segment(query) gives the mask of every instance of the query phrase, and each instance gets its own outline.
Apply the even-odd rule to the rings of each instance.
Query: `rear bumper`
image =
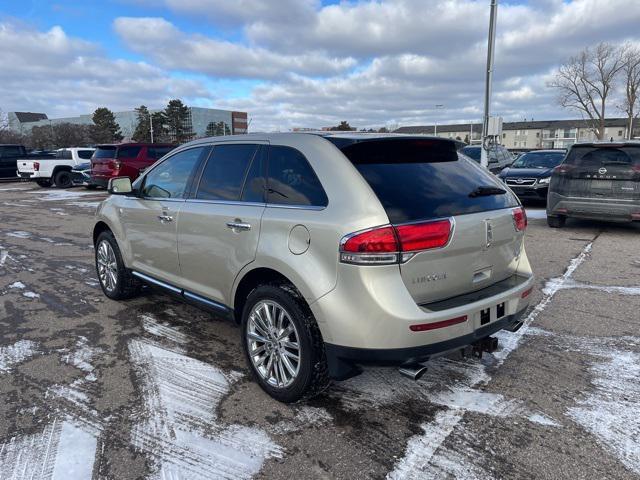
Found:
[[[547,216],[560,216],[617,222],[630,222],[636,220],[640,220],[640,201],[607,200],[586,198],[571,197],[567,197],[551,192],[548,197]]]
[[[525,308],[518,312],[504,317],[478,329],[468,334],[435,343],[413,347],[392,349],[373,349],[355,348],[325,343],[325,348],[331,376],[338,379],[347,376],[346,372],[352,370],[349,366],[356,364],[386,366],[395,366],[423,362],[451,351],[457,350],[472,344],[504,329],[515,331],[520,327]]]
[[[92,175],[89,180],[88,183],[102,187],[106,188],[108,186],[108,182],[111,178],[115,178],[116,177],[106,176],[100,176]]]
[[[18,177],[20,178],[27,179],[34,179],[39,178],[38,174],[35,172],[16,172]]]

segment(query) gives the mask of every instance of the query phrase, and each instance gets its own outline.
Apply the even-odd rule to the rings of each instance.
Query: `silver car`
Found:
[[[128,178],[111,179],[109,191],[113,194],[98,207],[93,235],[98,275],[106,297],[123,300],[136,294],[143,283],[158,287],[182,299],[231,318],[241,326],[242,343],[248,364],[260,386],[277,400],[291,402],[322,392],[332,379],[343,379],[359,373],[363,364],[396,365],[415,379],[424,371],[426,360],[453,350],[465,349],[480,355],[497,347],[492,334],[502,329],[517,330],[530,298],[534,280],[523,242],[527,217],[516,196],[496,178],[469,159],[457,154],[454,142],[445,139],[392,135],[291,133],[218,137],[194,141],[172,151],[131,184]]]

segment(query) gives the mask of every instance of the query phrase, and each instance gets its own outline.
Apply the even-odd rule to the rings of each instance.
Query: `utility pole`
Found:
[[[434,136],[437,136],[437,117],[435,118],[434,129]],[[445,105],[441,104],[436,104],[435,107],[436,111],[439,109],[443,109]]]
[[[154,143],[154,136],[153,123],[153,119],[152,114],[153,113],[149,112],[150,120],[150,131],[151,143]]]
[[[486,168],[488,164],[488,157],[489,141],[488,132],[490,112],[490,107],[492,88],[492,82],[494,63],[494,54],[497,18],[497,0],[491,0],[490,9],[490,21],[488,39],[487,66],[485,85],[484,113],[483,122],[481,160],[481,165]]]

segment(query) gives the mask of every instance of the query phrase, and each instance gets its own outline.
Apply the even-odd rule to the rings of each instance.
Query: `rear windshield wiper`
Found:
[[[492,186],[480,186],[467,195],[472,198],[483,196],[501,195],[506,193],[506,190],[498,187]]]

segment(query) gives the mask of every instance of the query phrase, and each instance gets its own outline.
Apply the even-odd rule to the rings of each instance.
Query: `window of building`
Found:
[[[315,173],[302,153],[292,147],[278,146],[271,146],[269,150],[267,185],[267,203],[276,204],[310,206],[325,206],[329,203],[326,194]]]
[[[539,138],[540,136],[540,132],[536,132],[536,138]]]
[[[623,136],[623,131],[621,130],[618,131],[618,136],[621,137]]]
[[[219,145],[215,146],[202,174],[196,195],[196,199],[209,200],[219,200],[236,201],[240,199],[242,187],[248,167],[254,156],[258,147],[254,144],[233,144],[231,145]]]
[[[503,133],[503,139],[506,138],[506,133]]]

